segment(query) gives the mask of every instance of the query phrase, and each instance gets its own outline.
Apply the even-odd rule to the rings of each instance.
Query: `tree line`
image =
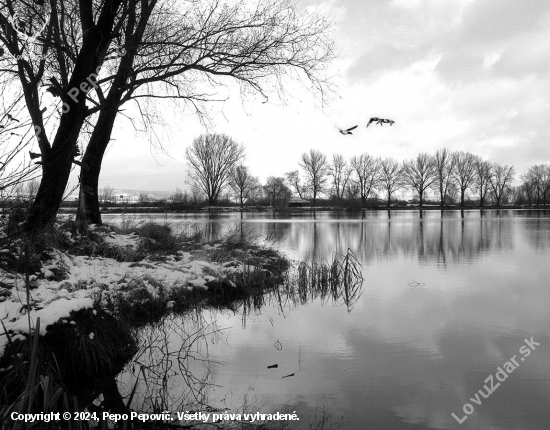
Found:
[[[521,183],[518,187],[513,185],[516,175],[514,166],[486,161],[479,156],[466,151],[452,151],[447,148],[437,150],[435,154],[421,153],[411,159],[400,162],[392,158],[381,158],[365,153],[346,159],[342,154],[333,154],[331,159],[315,148],[302,154],[298,163],[298,169],[287,172],[280,177],[270,176],[263,185],[259,179],[251,174],[249,168],[244,164],[245,148],[225,134],[205,134],[195,139],[185,152],[185,157],[188,163],[188,183],[197,195],[197,189],[211,206],[218,204],[221,196],[228,197],[228,191],[242,206],[247,202],[265,201],[270,205],[285,205],[291,197],[310,200],[314,207],[320,199],[341,205],[358,204],[365,208],[370,202],[383,202],[388,208],[399,192],[408,193],[421,208],[431,193],[431,200],[442,207],[453,204],[462,206],[476,204],[481,207],[489,205],[499,206],[509,203],[535,205],[546,204],[550,189],[550,165],[540,164],[530,167],[526,174],[519,176]]]

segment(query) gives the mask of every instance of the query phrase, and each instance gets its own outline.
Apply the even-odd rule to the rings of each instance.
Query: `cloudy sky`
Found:
[[[190,112],[184,112],[170,104],[161,107],[170,128],[157,130],[165,150],[152,149],[146,134],[133,133],[128,121],[121,118],[117,123],[115,139],[106,156],[99,185],[108,184],[116,188],[148,190],[173,190],[185,187],[185,147],[202,132],[223,132],[246,146],[246,164],[263,182],[269,176],[282,176],[285,172],[296,169],[301,154],[315,147],[330,157],[334,152],[349,157],[367,152],[375,156],[393,157],[401,161],[422,152],[433,153],[439,148],[470,151],[490,161],[514,165],[519,175],[535,163],[550,162],[550,2],[538,0],[311,0],[299,0],[299,7],[316,8],[334,20],[334,39],[339,56],[333,64],[335,91],[331,101],[323,107],[307,89],[292,82],[287,83],[287,97],[284,103],[274,97],[266,104],[261,97],[242,100],[235,90],[228,101],[209,105],[210,126],[206,127]],[[395,125],[365,127],[371,116],[394,119]],[[345,128],[359,125],[353,136],[341,136],[335,127]]]

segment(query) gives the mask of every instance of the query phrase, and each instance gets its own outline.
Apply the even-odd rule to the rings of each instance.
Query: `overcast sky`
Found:
[[[108,184],[116,188],[148,190],[173,190],[185,187],[185,149],[195,137],[206,132],[223,132],[246,146],[246,164],[263,182],[269,176],[282,176],[285,172],[296,169],[301,154],[315,147],[329,157],[338,152],[347,157],[367,152],[375,156],[393,157],[401,161],[422,152],[434,153],[439,148],[470,151],[490,161],[515,165],[517,173],[524,173],[530,165],[550,161],[550,3],[546,0],[299,0],[299,7],[317,8],[335,21],[333,38],[340,58],[332,64],[336,88],[333,99],[324,107],[306,90],[294,83],[288,83],[288,97],[284,104],[272,97],[266,104],[261,97],[241,100],[236,90],[227,102],[210,104],[211,127],[206,129],[191,112],[184,113],[169,103],[160,107],[170,127],[159,131],[165,152],[152,149],[145,134],[135,135],[126,120],[119,118],[114,136],[116,140],[106,154],[99,186]],[[371,116],[394,119],[394,126],[365,126]],[[346,128],[359,124],[352,137],[340,135],[335,127]]]

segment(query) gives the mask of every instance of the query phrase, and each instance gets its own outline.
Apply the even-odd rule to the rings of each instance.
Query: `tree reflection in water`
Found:
[[[197,310],[183,315],[173,314],[166,317],[159,323],[143,327],[140,331],[140,346],[139,351],[118,378],[118,385],[122,396],[133,410],[150,412],[175,411],[184,411],[199,407],[204,411],[208,409],[208,396],[212,378],[212,366],[216,364],[209,356],[209,344],[219,342],[223,337],[223,329],[218,328],[215,322],[207,322],[202,312]]]
[[[214,316],[208,317],[209,311],[201,309],[181,315],[170,314],[159,323],[143,327],[140,331],[140,349],[117,380],[121,397],[134,410],[143,412],[184,411],[196,410],[213,411],[210,401],[211,389],[217,387],[213,382],[215,365],[222,364],[213,360],[209,354],[209,344],[225,341],[224,329],[217,327]],[[301,305],[307,305],[318,299],[324,304],[330,302],[335,306],[345,305],[350,313],[361,294],[363,282],[362,267],[353,253],[349,250],[345,255],[335,256],[330,263],[315,263],[295,262],[284,283],[267,293],[250,296],[233,304],[233,312],[241,313],[244,327],[248,314],[260,312],[264,306],[275,304],[283,314]],[[224,403],[224,399],[215,399],[217,405]]]

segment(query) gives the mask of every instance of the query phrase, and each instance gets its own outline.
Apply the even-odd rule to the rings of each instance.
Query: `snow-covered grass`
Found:
[[[55,234],[50,233],[49,238],[56,237],[51,247],[42,244],[31,247],[39,256],[35,255],[34,270],[29,276],[29,290],[25,279],[23,258],[21,254],[22,240],[0,249],[0,319],[14,340],[31,333],[37,318],[41,318],[41,335],[45,334],[48,327],[79,309],[92,308],[94,301],[117,300],[134,301],[140,305],[145,300],[160,298],[166,303],[172,301],[170,308],[185,307],[186,292],[197,289],[207,291],[210,285],[233,289],[254,271],[271,273],[281,258],[276,252],[227,240],[212,244],[185,243],[184,238],[173,239],[167,226],[148,223],[136,229],[143,234],[129,233],[123,234],[104,227],[89,226],[88,236],[77,233],[66,227],[58,228]],[[0,327],[0,357],[8,342],[4,329]],[[166,245],[172,252],[177,245],[180,249],[172,254],[166,253]],[[147,253],[148,249],[159,249],[164,252]],[[2,264],[2,256],[11,256],[3,260],[12,264]]]

